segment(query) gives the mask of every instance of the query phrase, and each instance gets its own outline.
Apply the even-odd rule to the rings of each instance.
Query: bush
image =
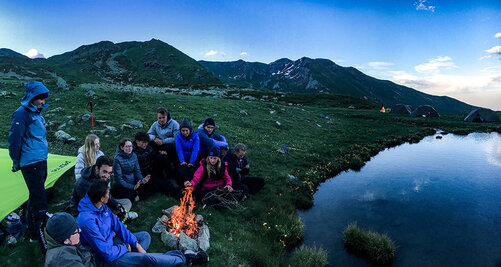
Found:
[[[349,248],[354,250],[359,253],[368,258],[369,261],[380,264],[386,264],[392,262],[395,254],[396,246],[394,242],[385,234],[380,234],[369,231],[365,231],[359,228],[356,223],[350,223],[343,232],[345,245]]]
[[[289,266],[305,266],[318,267],[327,265],[327,253],[324,249],[315,247],[311,248],[306,247],[302,246],[297,249],[292,258]]]

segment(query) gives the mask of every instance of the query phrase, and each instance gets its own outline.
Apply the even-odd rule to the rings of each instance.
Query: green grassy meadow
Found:
[[[156,109],[161,106],[166,107],[174,119],[180,122],[187,118],[195,128],[209,116],[216,120],[216,132],[225,136],[231,146],[241,142],[248,145],[247,157],[251,167],[251,175],[265,177],[267,184],[258,194],[243,202],[244,210],[220,210],[195,208],[195,212],[204,216],[211,231],[210,266],[300,266],[308,262],[320,267],[326,263],[325,251],[320,248],[303,247],[295,252],[302,239],[302,223],[296,213],[296,209],[311,207],[313,194],[322,181],[350,168],[359,169],[372,156],[384,149],[407,142],[417,142],[426,136],[434,133],[437,128],[452,133],[464,134],[475,131],[501,131],[501,124],[480,124],[464,123],[462,115],[444,115],[439,118],[414,118],[379,112],[377,105],[350,97],[331,97],[327,98],[297,95],[251,101],[198,96],[95,90],[97,97],[93,100],[95,121],[95,129],[104,130],[104,125],[116,127],[117,131],[100,135],[101,149],[107,155],[114,156],[119,139],[124,137],[133,138],[137,130],[147,131],[156,118]],[[91,122],[80,119],[85,114],[90,114],[86,90],[74,88],[66,91],[53,89],[47,102],[51,105],[44,113],[48,126],[49,153],[77,156],[78,149],[91,129]],[[152,244],[148,252],[166,252],[159,236],[150,232],[158,217],[162,215],[161,210],[176,204],[180,201],[157,194],[150,198],[135,204],[132,210],[138,212],[139,218],[127,224],[131,232],[148,231],[152,236]],[[24,239],[13,247],[0,247],[0,265],[11,266],[41,266],[44,262],[37,246]],[[0,147],[6,148],[11,114],[18,108],[24,89],[19,81],[13,87],[11,80],[0,84],[0,89],[14,92],[18,95],[2,99],[0,106],[3,114],[0,119]],[[64,210],[69,201],[74,182],[74,174],[71,168],[56,184],[49,202],[49,212],[56,212]],[[75,124],[65,131],[78,140],[73,143],[63,143],[56,140],[54,134],[59,126],[71,119]],[[121,125],[131,119],[139,120],[145,126],[141,129],[121,129]],[[347,109],[349,105],[372,109]],[[265,95],[265,91],[255,91],[253,96]],[[311,106],[306,101],[307,97],[313,100]],[[56,88],[51,83],[47,88]]]

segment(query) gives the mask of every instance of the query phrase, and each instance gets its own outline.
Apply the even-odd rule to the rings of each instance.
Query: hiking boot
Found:
[[[194,251],[190,250],[186,250],[184,255],[185,255],[187,265],[198,265],[207,263],[209,260],[209,256],[203,251],[196,253]]]
[[[130,212],[126,213],[128,214],[128,219],[131,220],[136,219],[138,216],[139,215],[135,212]]]

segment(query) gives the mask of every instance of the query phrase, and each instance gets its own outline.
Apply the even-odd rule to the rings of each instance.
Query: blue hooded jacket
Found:
[[[204,152],[209,150],[209,148],[213,146],[224,147],[228,147],[228,144],[224,136],[219,134],[215,133],[215,130],[210,136],[208,133],[206,129],[198,129],[194,132],[199,136],[200,142],[199,150],[198,154],[202,156]]]
[[[180,129],[184,128],[188,128],[190,131],[188,138],[184,138],[181,133],[178,133],[175,138],[175,143],[176,149],[180,163],[185,162],[195,164],[198,154],[200,142],[199,137],[196,133],[193,133],[191,125],[188,120],[183,120],[180,125]]]
[[[77,218],[78,224],[81,229],[82,244],[89,245],[100,259],[106,262],[110,262],[119,258],[123,255],[128,252],[128,250],[125,244],[113,245],[113,238],[115,233],[124,243],[128,243],[131,247],[135,247],[138,239],[125,227],[106,205],[104,205],[99,209],[94,206],[88,195],[86,195],[80,202],[78,208],[79,214]]]
[[[49,91],[42,83],[33,81],[25,84],[25,93],[21,102],[21,106],[13,113],[11,123],[8,140],[9,154],[13,162],[12,170],[17,171],[22,167],[46,160],[48,155],[48,144],[46,138],[47,134],[45,126],[45,120],[40,112],[50,105],[44,104],[39,111],[31,102],[35,97],[44,94],[48,95]]]

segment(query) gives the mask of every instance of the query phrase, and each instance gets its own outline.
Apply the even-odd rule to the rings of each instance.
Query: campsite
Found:
[[[137,129],[127,126],[131,119],[141,122],[145,130],[155,119],[155,109],[159,106],[166,106],[176,120],[188,119],[199,125],[207,115],[215,118],[220,132],[228,136],[230,145],[243,141],[249,145],[248,157],[252,163],[254,172],[266,178],[267,184],[259,194],[245,201],[243,210],[209,210],[196,207],[196,212],[202,214],[211,228],[212,245],[209,251],[212,265],[283,266],[288,264],[299,266],[303,263],[314,263],[325,264],[325,250],[313,247],[303,247],[295,252],[302,240],[302,222],[296,214],[296,209],[305,209],[313,206],[312,197],[320,183],[344,170],[361,168],[366,161],[383,149],[408,142],[417,142],[424,137],[435,133],[435,129],[463,135],[472,132],[501,132],[501,125],[463,122],[463,115],[443,114],[438,118],[426,118],[379,112],[379,105],[355,98],[340,96],[335,96],[310,105],[285,94],[275,100],[269,92],[257,90],[233,91],[225,96],[215,97],[208,90],[200,95],[176,94],[161,92],[139,92],[127,89],[95,89],[92,93],[87,89],[75,87],[68,90],[60,89],[51,89],[48,102],[50,106],[45,113],[47,124],[50,153],[74,157],[85,136],[92,131],[88,102],[92,100],[94,105],[93,112],[95,130],[100,132],[101,148],[105,154],[114,155],[119,138],[133,136]],[[149,231],[156,221],[160,210],[171,206],[179,201],[158,194],[134,206],[141,219],[128,224],[129,229]],[[8,265],[17,266],[41,265],[42,257],[37,246],[24,240],[12,247],[0,247],[0,260]],[[55,184],[49,204],[49,212],[61,211],[67,205],[74,182],[73,171],[67,171]],[[16,95],[2,98],[2,110],[9,112],[17,108],[24,89],[23,83],[13,80],[3,80],[2,87],[10,89]],[[2,116],[2,132],[1,147],[6,149],[10,116]],[[152,251],[162,252],[164,248],[158,235],[152,235]],[[62,141],[57,139],[55,133],[63,128],[76,141]],[[241,100],[246,95],[252,95],[255,100]],[[5,165],[2,172],[9,171],[11,166]],[[49,88],[56,88],[55,84],[47,83]],[[240,98],[231,97],[238,92]],[[347,108],[352,105],[359,108]]]

